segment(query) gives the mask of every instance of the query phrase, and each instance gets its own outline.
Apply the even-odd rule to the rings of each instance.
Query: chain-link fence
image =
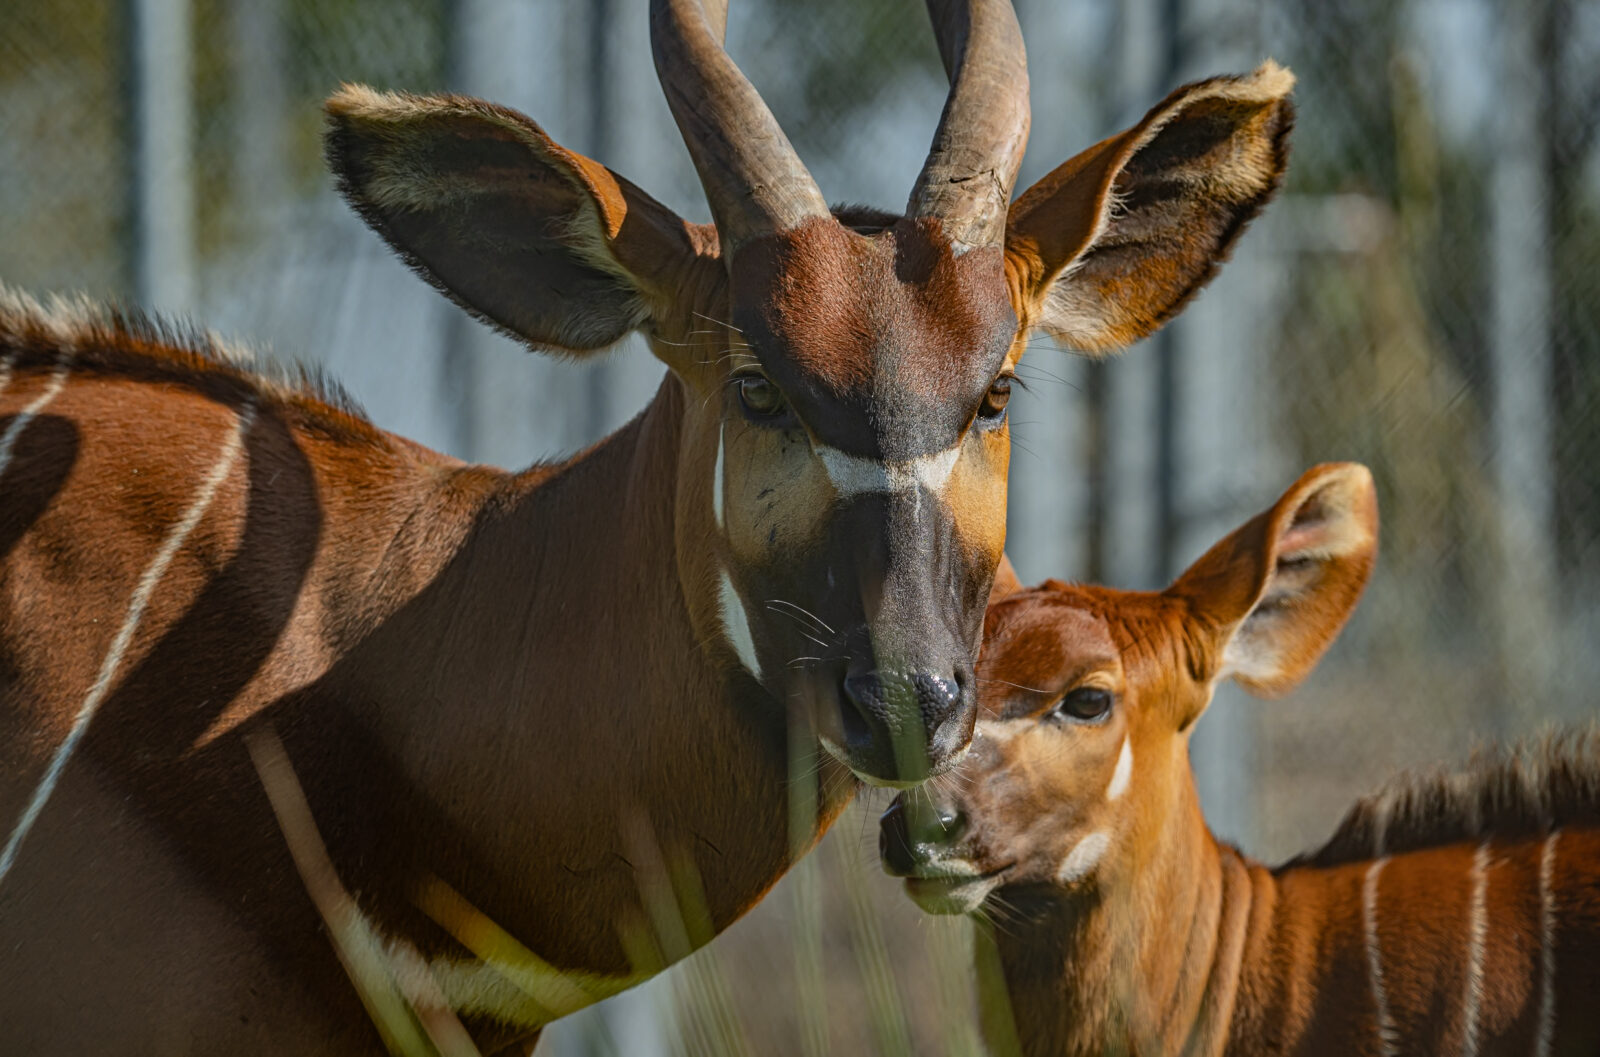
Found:
[[[1211,290],[1163,335],[1099,365],[1042,346],[1028,355],[1015,408],[1011,552],[1026,580],[1058,575],[1153,587],[1274,496],[1309,463],[1358,458],[1376,472],[1384,518],[1381,564],[1357,617],[1320,672],[1295,696],[1270,704],[1222,694],[1195,739],[1207,810],[1222,834],[1271,859],[1320,840],[1349,801],[1398,767],[1462,754],[1473,742],[1594,715],[1600,653],[1600,6],[1572,0],[1374,0],[1268,5],[1255,0],[1017,0],[1031,59],[1034,131],[1021,185],[1137,116],[1178,82],[1278,58],[1300,76],[1290,180]],[[470,458],[515,465],[575,449],[634,414],[662,373],[640,346],[583,366],[534,358],[467,321],[407,273],[336,201],[319,155],[320,100],[341,81],[478,93],[526,110],[566,145],[600,158],[691,219],[707,218],[694,176],[653,78],[643,0],[12,0],[0,25],[0,279],[33,291],[76,288],[190,314],[279,356],[324,361],[384,426]],[[655,984],[557,1025],[541,1052],[977,1053],[962,925],[922,918],[876,870],[872,799],[849,812],[820,849],[743,923]],[[944,99],[943,77],[921,5],[912,0],[738,0],[728,40],[831,199],[899,207],[916,174]]]

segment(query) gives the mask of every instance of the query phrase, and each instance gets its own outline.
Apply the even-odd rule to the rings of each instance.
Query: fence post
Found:
[[[227,11],[233,81],[231,86],[233,203],[243,215],[244,234],[253,247],[265,241],[276,242],[283,225],[280,213],[289,198],[288,158],[292,155],[286,124],[289,91],[287,85],[289,54],[286,39],[285,0],[232,0]]]
[[[1554,481],[1550,430],[1551,336],[1550,184],[1544,165],[1548,156],[1544,60],[1539,53],[1542,25],[1550,16],[1547,0],[1524,0],[1506,5],[1500,17],[1501,70],[1489,211],[1491,218],[1491,456],[1497,493],[1499,558],[1494,599],[1501,665],[1509,709],[1526,709],[1542,701],[1555,656]]]
[[[1095,411],[1089,401],[1090,380],[1103,372],[1057,345],[1041,330],[1030,337],[1030,347],[1017,369],[1025,388],[1013,393],[1011,405],[1012,441],[1006,551],[1026,584],[1048,577],[1084,578],[1094,576],[1096,506],[1088,468],[1095,462]],[[1098,117],[1104,109],[1091,95],[1102,65],[1100,43],[1075,32],[1085,20],[1085,10],[1050,0],[1017,0],[1016,7],[1025,40],[1054,42],[1063,50],[1029,72],[1033,110],[1050,118],[1035,122],[1016,187],[1019,193],[1080,148],[1104,135]]]
[[[448,402],[446,420],[452,422],[450,451],[468,459],[517,468],[573,450],[592,438],[583,400],[570,399],[582,383],[583,369],[529,352],[439,298],[441,345],[439,399]],[[571,142],[573,129],[583,127],[569,117],[582,96],[584,59],[572,46],[575,36],[565,6],[526,0],[449,0],[447,32],[449,60],[448,80],[452,89],[521,109],[560,141],[583,150],[583,144]]]
[[[144,307],[184,315],[195,308],[193,140],[192,15],[189,0],[129,0],[128,13],[131,30],[132,198],[132,274],[136,298]]]

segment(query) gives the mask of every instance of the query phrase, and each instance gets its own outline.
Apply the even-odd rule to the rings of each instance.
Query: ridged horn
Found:
[[[968,249],[1001,244],[1012,190],[1025,148],[1029,127],[1028,88],[1025,52],[1021,32],[1010,0],[927,0],[927,7],[951,88],[928,157],[912,192],[907,211],[910,216],[940,218],[949,237]]]
[[[671,110],[696,167],[726,252],[760,235],[790,229],[809,218],[831,216],[825,200],[764,102],[721,45],[726,32],[727,0],[651,0],[651,43],[657,73]]]

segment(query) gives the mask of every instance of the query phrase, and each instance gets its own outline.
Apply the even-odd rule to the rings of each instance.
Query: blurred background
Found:
[[[1220,835],[1271,861],[1323,840],[1350,801],[1398,768],[1462,755],[1476,743],[1596,714],[1600,635],[1600,5],[1572,0],[1350,0],[1272,4],[1247,0],[1016,0],[1030,55],[1034,131],[1019,187],[1140,115],[1177,83],[1278,58],[1298,73],[1299,118],[1288,184],[1215,283],[1174,326],[1111,362],[1092,364],[1040,343],[1021,367],[1028,390],[1014,399],[1010,551],[1025,581],[1055,576],[1155,588],[1317,461],[1355,458],[1375,470],[1383,509],[1383,551],[1373,585],[1349,630],[1305,688],[1274,703],[1223,692],[1198,729],[1193,750],[1208,814]],[[470,321],[407,272],[337,200],[319,157],[320,102],[340,81],[477,94],[526,110],[563,144],[602,160],[690,219],[709,219],[695,177],[654,79],[643,0],[7,0],[0,24],[0,280],[37,293],[80,290],[193,317],[274,357],[323,362],[384,426],[466,458],[516,467],[573,451],[627,420],[651,397],[663,370],[637,340],[587,366],[535,357]],[[865,798],[761,907],[713,945],[651,984],[556,1025],[541,1054],[977,1053],[964,922],[922,918],[875,865],[877,796]],[[900,208],[921,164],[946,92],[925,13],[917,0],[736,0],[728,41],[831,199]]]

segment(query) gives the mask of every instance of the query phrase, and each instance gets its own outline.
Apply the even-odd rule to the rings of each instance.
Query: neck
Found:
[[[986,960],[997,967],[1011,1001],[1015,1038],[1006,1044],[1012,1024],[986,1024],[995,1052],[1052,1055],[1125,1053],[1332,1056],[1341,1054],[1594,1052],[1600,1026],[1581,981],[1600,971],[1600,926],[1580,907],[1595,883],[1600,831],[1590,825],[1480,837],[1373,859],[1268,870],[1216,842],[1203,825],[1191,787],[1158,833],[1163,855],[1103,881],[1097,894],[1017,902],[1028,919],[979,929],[980,987]]]
[[[800,839],[790,840],[790,753],[783,709],[742,672],[716,662],[693,626],[682,580],[676,495],[683,391],[670,377],[646,411],[620,431],[561,468],[540,468],[500,482],[474,512],[456,550],[418,593],[377,623],[320,684],[330,696],[356,703],[358,737],[381,784],[346,816],[334,797],[317,807],[319,824],[344,831],[354,861],[382,862],[387,879],[348,878],[351,887],[414,886],[436,876],[537,956],[565,969],[610,974],[652,970],[686,953],[751,907],[841,810],[854,786],[823,766],[833,797],[810,799]],[[676,922],[644,911],[675,906]]]
[[[1160,850],[1142,863],[1126,859],[1099,878],[1092,892],[1023,896],[1016,900],[1026,920],[1013,925],[1002,922],[991,926],[994,948],[1009,993],[1020,1051],[1028,1056],[1123,1053],[1220,1054],[1233,1003],[1251,896],[1244,866],[1230,849],[1221,849],[1205,826],[1191,781],[1145,831],[1124,835],[1133,846]]]

